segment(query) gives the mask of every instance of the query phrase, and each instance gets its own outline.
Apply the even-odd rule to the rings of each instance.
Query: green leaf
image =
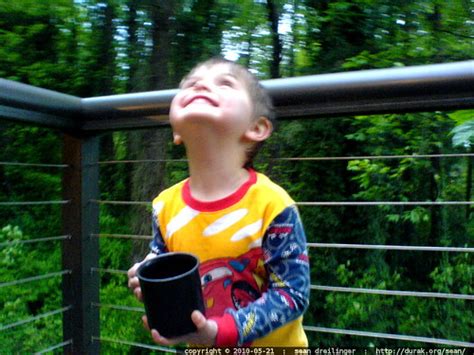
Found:
[[[464,147],[469,149],[474,142],[474,119],[466,122],[454,128],[451,132],[453,135],[452,142],[454,147]]]

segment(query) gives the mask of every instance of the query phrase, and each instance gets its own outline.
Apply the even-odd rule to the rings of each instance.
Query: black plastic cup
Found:
[[[172,338],[193,332],[197,329],[191,319],[191,313],[195,310],[199,310],[204,314],[204,306],[199,271],[199,260],[194,255],[185,253],[169,252],[146,261],[138,268],[137,273],[139,280],[146,312],[150,329],[156,329],[163,337]]]

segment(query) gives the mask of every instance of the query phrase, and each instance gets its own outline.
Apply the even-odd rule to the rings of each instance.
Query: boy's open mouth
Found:
[[[187,106],[192,103],[199,103],[210,104],[213,106],[217,106],[217,103],[212,99],[205,95],[193,95],[195,96],[192,96],[185,102],[185,106]]]

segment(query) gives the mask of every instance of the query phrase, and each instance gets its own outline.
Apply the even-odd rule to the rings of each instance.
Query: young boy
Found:
[[[251,168],[252,159],[261,143],[270,136],[272,129],[273,108],[269,96],[247,69],[235,63],[221,59],[212,59],[196,66],[181,82],[180,90],[171,103],[170,118],[175,144],[184,143],[189,163],[189,178],[162,192],[153,202],[153,239],[148,259],[158,254],[174,251],[183,251],[195,254],[201,260],[200,271],[206,310],[205,315],[195,310],[191,317],[197,328],[195,333],[173,339],[165,339],[155,330],[150,331],[154,341],[165,346],[182,342],[212,346],[308,346],[302,323],[302,316],[308,304],[309,294],[309,268],[304,231],[294,202],[282,188]],[[140,262],[129,270],[129,286],[140,300],[141,291],[135,274]]]

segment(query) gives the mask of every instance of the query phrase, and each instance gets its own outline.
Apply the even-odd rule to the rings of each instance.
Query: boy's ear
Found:
[[[254,142],[259,142],[263,141],[268,138],[271,134],[273,129],[273,125],[269,119],[261,115],[257,120],[253,121],[248,129],[244,134],[245,138],[246,138]]]
[[[182,139],[180,135],[176,133],[173,132],[173,142],[175,145],[179,145],[182,144]]]

